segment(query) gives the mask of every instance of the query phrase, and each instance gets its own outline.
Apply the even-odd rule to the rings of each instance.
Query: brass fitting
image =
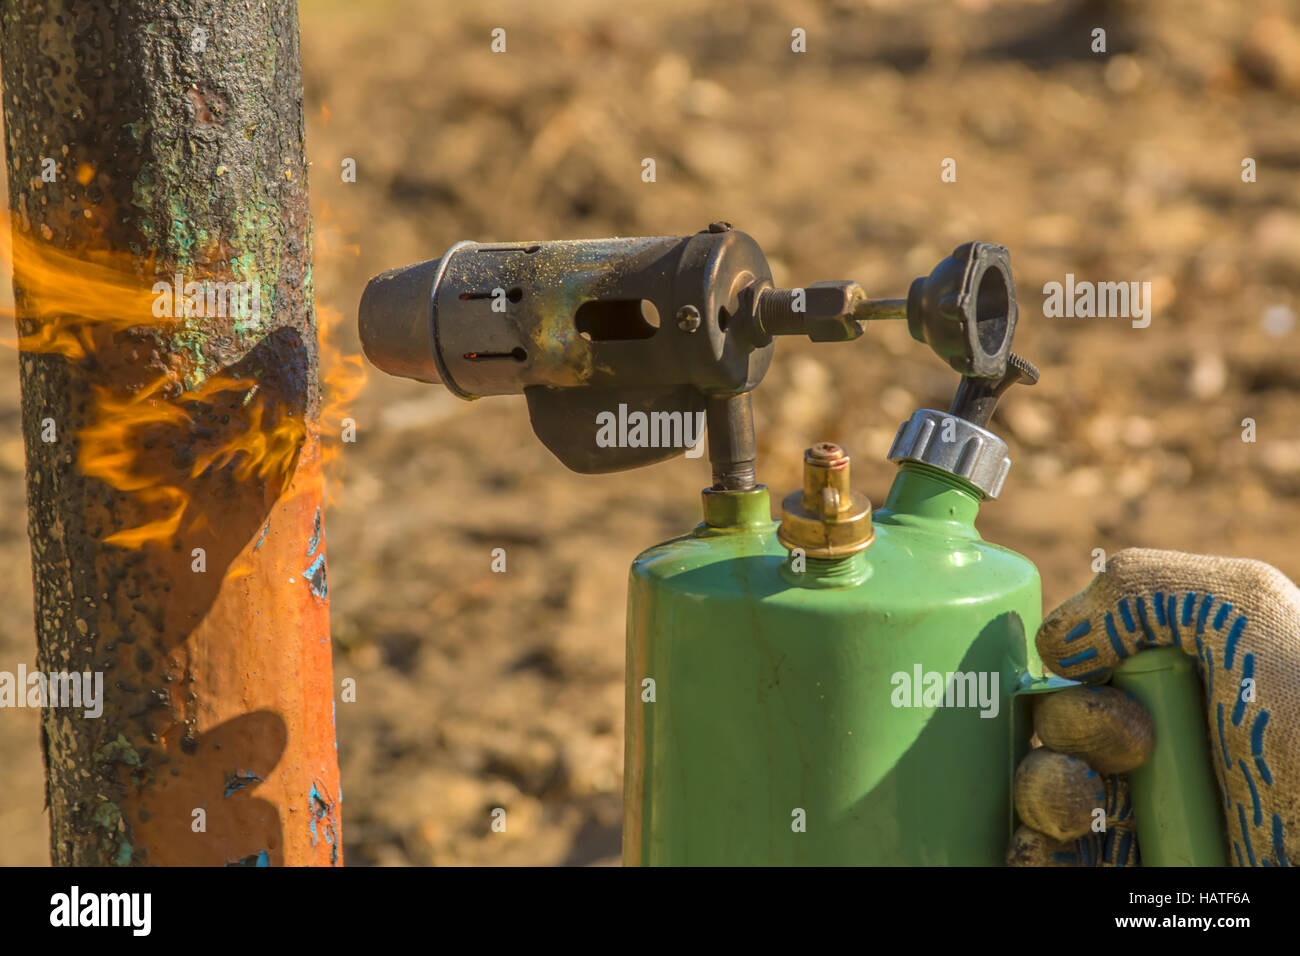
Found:
[[[866,549],[875,538],[871,518],[871,503],[865,495],[853,491],[850,486],[850,458],[839,446],[832,443],[818,443],[805,451],[803,488],[790,493],[784,498],[782,519],[778,532],[778,540],[788,549],[800,548],[807,557],[832,559],[846,557]]]

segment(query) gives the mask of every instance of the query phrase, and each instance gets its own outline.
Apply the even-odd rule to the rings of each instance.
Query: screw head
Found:
[[[733,227],[731,222],[723,220],[719,220],[710,223],[708,227],[708,232],[715,234],[730,231]]]
[[[701,316],[698,308],[693,305],[684,305],[677,311],[676,318],[678,329],[688,333],[692,333],[698,330],[701,324]]]

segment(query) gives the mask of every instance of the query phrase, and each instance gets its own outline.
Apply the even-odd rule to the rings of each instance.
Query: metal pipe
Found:
[[[745,392],[730,396],[709,396],[706,403],[709,455],[713,477],[713,488],[717,490],[744,491],[756,487],[755,457],[755,440],[751,393]]]
[[[904,298],[892,299],[870,299],[863,302],[855,309],[853,314],[854,318],[860,321],[907,320],[907,306],[908,300]]]

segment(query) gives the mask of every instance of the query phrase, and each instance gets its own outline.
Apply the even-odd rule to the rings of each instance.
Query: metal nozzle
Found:
[[[442,268],[445,257],[385,272],[369,281],[365,289],[359,306],[358,323],[362,348],[369,361],[386,373],[435,384],[444,382],[438,360],[432,312],[432,295]]]

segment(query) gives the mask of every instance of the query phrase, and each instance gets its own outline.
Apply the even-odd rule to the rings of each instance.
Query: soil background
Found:
[[[304,0],[301,13],[320,305],[343,313],[342,342],[355,353],[354,309],[368,276],[439,255],[455,241],[689,234],[720,218],[755,236],[771,260],[778,285],[855,278],[874,296],[897,296],[962,241],[985,238],[1010,247],[1021,306],[1017,349],[1042,368],[1041,384],[1009,394],[993,425],[1010,443],[1015,463],[1001,499],[983,507],[980,531],[1038,564],[1049,609],[1088,583],[1094,550],[1142,546],[1256,557],[1300,579],[1300,11],[1296,3],[1184,0],[1141,3],[911,0],[565,3]],[[695,525],[708,462],[684,458],[630,473],[589,478],[568,472],[532,436],[521,397],[462,403],[442,390],[374,372],[353,408],[359,440],[345,448],[327,519],[336,679],[356,678],[357,702],[337,704],[346,861],[352,865],[617,863],[619,844],[626,567],[641,549]],[[884,459],[899,423],[917,407],[948,407],[957,377],[899,323],[881,323],[849,346],[780,341],[772,370],[754,395],[762,480],[777,496],[797,485],[802,449],[816,440],[838,441],[854,455],[855,485],[881,503],[895,468]],[[0,350],[0,670],[35,662],[16,357]],[[0,865],[48,862],[37,713],[0,712]],[[1090,281],[1150,281],[1153,321],[1045,318],[1042,286],[1071,274]],[[508,807],[508,832],[490,832],[489,812]],[[507,573],[489,570],[495,547],[507,549]],[[793,28],[807,30],[807,53],[791,52]],[[507,52],[490,52],[493,28],[506,29]],[[1095,27],[1106,29],[1107,53],[1091,52]],[[657,182],[641,181],[644,157],[656,159]],[[940,181],[944,159],[956,159],[957,182]],[[1243,159],[1256,160],[1257,182],[1242,182]],[[341,181],[344,159],[356,160],[356,183]],[[1243,441],[1243,419],[1255,421],[1256,442]]]

